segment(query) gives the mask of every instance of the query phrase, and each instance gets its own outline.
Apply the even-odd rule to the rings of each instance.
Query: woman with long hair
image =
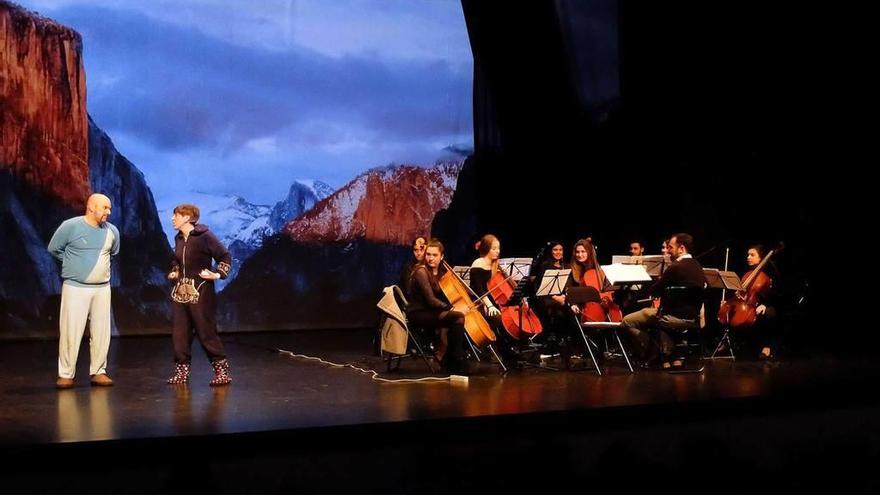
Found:
[[[499,266],[501,247],[499,239],[491,234],[486,234],[476,245],[479,256],[471,265],[470,274],[470,286],[474,293],[481,296],[482,310],[488,322],[496,335],[502,358],[506,360],[516,360],[518,356],[516,350],[517,341],[505,330],[501,317],[501,307],[490,293],[490,289],[495,287],[490,287],[490,279],[500,272],[505,278],[509,275]]]
[[[439,282],[445,271],[443,264],[445,248],[438,239],[432,239],[426,244],[423,264],[418,264],[412,269],[408,299],[407,316],[410,324],[437,331],[440,342],[437,355],[446,372],[453,374],[468,374],[467,364],[464,358],[465,331],[464,326],[465,313],[453,310],[441,288]]]

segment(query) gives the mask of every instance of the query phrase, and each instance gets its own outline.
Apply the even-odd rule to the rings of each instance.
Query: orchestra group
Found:
[[[550,241],[540,255],[530,260],[529,275],[517,279],[500,263],[501,241],[492,234],[485,235],[474,245],[478,255],[467,270],[467,282],[446,262],[443,243],[436,239],[416,238],[412,245],[412,257],[402,269],[400,286],[406,298],[406,324],[430,333],[432,355],[449,374],[469,374],[469,357],[488,349],[504,368],[542,360],[542,356],[560,356],[568,365],[572,358],[589,355],[595,364],[609,352],[607,341],[596,334],[597,323],[617,323],[619,351],[624,352],[621,332],[639,364],[644,367],[680,368],[687,356],[677,351],[676,341],[686,329],[699,328],[705,319],[704,307],[706,279],[703,268],[693,254],[693,237],[686,233],[677,233],[662,242],[663,269],[651,283],[634,284],[621,288],[611,284],[599,263],[591,237],[577,241],[566,260],[565,245]],[[50,240],[47,251],[60,262],[62,283],[57,388],[73,388],[80,343],[89,324],[90,383],[94,386],[113,386],[106,369],[111,330],[111,264],[120,251],[120,231],[108,221],[112,208],[109,197],[95,193],[88,198],[84,214],[64,221]],[[229,277],[233,260],[228,250],[206,226],[199,223],[199,207],[186,203],[175,206],[170,221],[176,231],[174,255],[167,277],[172,284],[172,338],[174,369],[167,383],[177,385],[189,382],[193,339],[197,337],[214,370],[211,386],[227,386],[232,380],[225,350],[217,331],[215,281]],[[765,268],[773,250],[766,252],[761,245],[752,245],[745,258],[750,268],[733,294],[719,307],[718,321],[728,329],[737,329],[737,341],[759,350],[755,355],[770,359],[778,342],[775,329],[774,280]],[[536,290],[545,273],[567,273],[557,291]],[[644,245],[637,241],[629,244],[629,254],[636,259],[644,257]],[[607,349],[598,348],[604,340]]]
[[[476,257],[464,276],[446,262],[444,246],[440,240],[417,237],[412,244],[412,256],[401,271],[400,286],[406,296],[407,324],[428,337],[430,350],[447,374],[466,374],[471,370],[467,356],[488,348],[505,368],[541,363],[543,359],[559,356],[568,368],[573,358],[601,360],[613,353],[626,353],[626,349],[608,349],[610,340],[603,337],[595,322],[615,323],[622,339],[637,364],[643,368],[679,369],[692,357],[678,344],[686,330],[704,328],[707,281],[702,265],[693,255],[694,238],[686,233],[676,233],[661,243],[663,266],[650,283],[615,286],[608,283],[591,238],[575,241],[567,259],[564,244],[552,241],[531,263],[529,276],[516,280],[501,263],[501,241],[489,233],[476,242]],[[745,260],[750,270],[742,276],[740,289],[731,292],[719,308],[717,318],[726,329],[736,330],[738,347],[758,360],[772,358],[776,347],[773,279],[764,267],[770,256],[760,244],[748,247]],[[561,270],[568,275],[557,293],[541,293],[537,287],[547,270]],[[645,246],[640,240],[629,243],[629,255],[638,260],[645,256]]]

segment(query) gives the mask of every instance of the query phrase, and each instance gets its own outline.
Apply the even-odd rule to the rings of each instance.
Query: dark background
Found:
[[[804,11],[756,2],[709,4],[702,2],[531,2],[521,5],[463,0],[475,62],[475,154],[466,165],[450,209],[434,221],[435,234],[449,245],[449,257],[457,263],[471,263],[473,241],[488,231],[502,240],[502,255],[531,255],[552,238],[564,241],[567,259],[575,239],[591,236],[598,246],[600,262],[608,263],[612,254],[626,254],[630,239],[645,241],[648,253],[658,253],[661,240],[676,232],[689,232],[696,238],[694,252],[705,267],[723,267],[726,248],[730,248],[730,269],[743,274],[748,244],[761,243],[771,247],[781,240],[787,248],[775,259],[783,308],[789,325],[797,329],[789,347],[803,352],[826,351],[845,354],[861,353],[844,336],[828,338],[825,320],[840,323],[841,312],[819,310],[817,287],[829,271],[844,235],[841,202],[850,195],[838,185],[849,181],[848,190],[861,187],[848,176],[841,156],[830,159],[823,153],[832,141],[827,108],[838,92],[826,84],[830,69],[823,58],[830,45],[830,33],[806,22]],[[596,49],[588,31],[571,32],[570,16],[600,15],[609,8],[618,10],[620,98],[585,100],[583,86],[595,83],[577,62],[584,50]],[[609,62],[593,70],[615,70]]]

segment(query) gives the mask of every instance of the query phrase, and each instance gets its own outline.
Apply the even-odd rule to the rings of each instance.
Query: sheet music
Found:
[[[648,273],[654,277],[660,277],[663,266],[668,267],[672,262],[671,257],[667,255],[650,255],[640,256],[614,255],[612,258],[612,264],[635,265],[643,265]]]
[[[719,271],[721,277],[728,289],[737,290],[742,290],[741,280],[739,276],[734,272],[730,271]]]
[[[532,258],[504,258],[499,260],[499,265],[507,274],[512,276],[511,279],[514,283],[518,283],[523,278],[528,276],[532,262]]]
[[[742,288],[740,277],[735,272],[729,271],[724,271],[712,268],[703,268],[704,275],[707,283],[710,288],[733,290],[741,290]]]
[[[563,269],[559,270],[553,269],[549,269],[544,272],[539,288],[536,292],[536,296],[540,296],[559,295],[563,293],[571,273],[571,269]]]
[[[469,282],[470,278],[469,276],[471,267],[469,266],[453,266],[453,272],[457,274],[464,282]]]
[[[614,286],[652,281],[651,277],[646,270],[644,265],[638,264],[613,264],[601,266],[608,284]]]

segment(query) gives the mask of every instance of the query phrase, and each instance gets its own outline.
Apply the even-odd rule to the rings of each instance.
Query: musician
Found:
[[[543,334],[552,348],[558,341],[566,337],[566,329],[565,325],[571,317],[566,303],[565,294],[545,296],[538,297],[538,306],[543,317],[545,330]],[[567,268],[563,260],[564,254],[564,248],[561,242],[552,241],[550,245],[550,257],[541,264],[535,279],[536,291],[540,284],[544,273],[548,270],[557,270]]]
[[[412,271],[415,266],[424,262],[424,256],[427,239],[423,235],[415,238],[412,244],[412,256],[402,267],[399,286],[405,295],[409,293],[409,285]]]
[[[574,246],[569,264],[569,268],[571,268],[573,281],[579,286],[583,285],[583,276],[590,270],[598,270],[599,266],[593,255],[593,250],[592,243],[590,238],[586,238],[577,241]]]
[[[547,320],[546,328],[550,330],[548,341],[552,351],[557,343],[560,351],[566,355],[570,353],[571,336],[576,334],[576,319],[582,309],[577,305],[568,305],[566,299],[564,295],[546,296],[540,298]],[[575,245],[572,251],[572,256],[567,264],[563,264],[562,260],[564,252],[562,245],[557,243],[553,245],[551,252],[551,259],[543,264],[540,276],[548,269],[561,269],[568,268],[572,270],[565,288],[582,286],[584,273],[596,265],[592,258],[588,240],[579,240]]]
[[[773,265],[767,264],[762,272],[769,277],[771,282],[767,288],[757,293],[758,306],[756,307],[757,319],[755,324],[748,328],[737,329],[737,338],[744,343],[749,352],[757,351],[760,347],[760,352],[756,353],[759,358],[767,359],[772,357],[778,336],[776,321],[776,295],[775,284],[778,274],[772,269]],[[748,247],[746,260],[748,267],[748,271],[754,270],[760,263],[767,253],[763,245],[757,244]],[[743,283],[747,277],[743,274]]]
[[[573,248],[571,257],[568,268],[572,269],[570,286],[578,287],[584,285],[584,275],[589,270],[596,270],[598,267],[592,255],[592,248],[589,239],[582,239],[577,241]],[[574,313],[579,314],[581,310],[577,305],[571,305],[571,309]]]
[[[472,263],[470,271],[470,286],[475,294],[481,296],[483,312],[487,320],[494,331],[500,344],[501,357],[506,360],[515,360],[517,356],[515,350],[516,342],[504,329],[500,316],[501,308],[489,292],[490,287],[489,283],[492,276],[499,272],[500,242],[493,234],[487,234],[475,245],[480,256]],[[505,277],[509,274],[503,272]]]
[[[672,255],[671,254],[669,244],[669,239],[665,239],[662,241],[661,248],[661,255],[666,256]]]
[[[593,247],[591,238],[580,240],[574,245],[573,256],[570,265],[573,283],[578,286],[589,286],[594,288],[600,293],[602,310],[606,312],[615,304],[612,300],[613,293],[610,291],[603,291],[603,279],[604,275],[598,262],[594,257],[595,251]],[[575,305],[571,305],[572,309],[575,313],[579,313],[585,308],[580,308]],[[593,321],[606,321],[605,317]]]
[[[574,245],[568,267],[571,269],[571,279],[569,287],[576,287],[591,286],[599,290],[598,265],[593,256],[594,251],[590,238],[578,240]],[[582,318],[581,314],[584,309],[575,304],[570,304],[569,308],[578,318]],[[571,330],[575,330],[576,323],[572,323]],[[590,277],[584,277],[589,273]]]
[[[647,296],[647,287],[639,284],[630,286],[624,290],[615,291],[613,294],[613,301],[619,307],[623,314],[628,314],[639,310],[643,305],[639,301]],[[629,254],[634,257],[645,255],[645,247],[643,242],[638,239],[634,239],[629,244]],[[665,254],[667,247],[667,241],[664,240],[661,247],[661,252]]]
[[[450,374],[468,374],[467,364],[464,358],[465,332],[464,325],[465,313],[453,310],[439,284],[439,280],[445,271],[442,262],[444,258],[444,246],[439,240],[433,239],[425,244],[424,264],[417,264],[412,271],[409,286],[407,313],[409,324],[437,330],[440,338],[440,345],[437,353],[446,372]]]
[[[677,233],[668,240],[667,251],[673,261],[660,278],[650,289],[651,296],[661,297],[661,305],[664,310],[664,316],[684,320],[693,320],[699,317],[703,301],[675,300],[665,300],[664,290],[668,287],[705,287],[705,279],[700,263],[692,257],[693,239],[691,235],[684,233]],[[666,332],[658,328],[658,309],[646,308],[623,317],[622,325],[628,332],[639,353],[644,364],[651,365],[660,358],[665,368],[670,366],[669,359],[672,353],[674,342]],[[677,360],[671,365],[680,366],[681,362]],[[654,339],[648,332],[655,332]],[[659,339],[659,350],[656,343]]]
[[[630,256],[643,256],[645,250],[643,245],[641,241],[637,240],[632,240],[629,245],[629,250]]]

